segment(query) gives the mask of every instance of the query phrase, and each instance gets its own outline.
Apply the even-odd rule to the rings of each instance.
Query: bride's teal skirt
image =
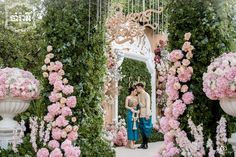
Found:
[[[127,128],[128,140],[137,141],[138,139],[138,130],[139,129],[133,130],[133,126],[134,122],[132,120],[132,113],[133,115],[132,111],[128,110],[127,119]],[[138,128],[138,121],[137,123],[138,119],[136,122],[136,127]]]

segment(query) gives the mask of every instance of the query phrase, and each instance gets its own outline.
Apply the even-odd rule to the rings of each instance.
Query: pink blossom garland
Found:
[[[223,117],[221,117],[220,122],[219,120],[217,128],[216,133],[217,131],[216,139],[216,143],[217,147],[216,150],[219,155],[224,156],[225,154],[227,139],[226,124],[226,119]]]
[[[43,143],[47,143],[47,147],[39,149],[37,153],[37,157],[80,157],[80,148],[73,144],[78,138],[78,127],[75,123],[77,118],[73,117],[73,113],[72,109],[77,105],[76,97],[71,95],[74,91],[73,86],[67,84],[68,80],[62,77],[66,74],[63,69],[63,64],[59,61],[51,62],[55,55],[51,53],[52,49],[52,46],[48,46],[47,49],[48,53],[45,59],[45,64],[42,68],[43,72],[43,76],[49,80],[49,84],[53,86],[53,90],[50,95],[49,98],[52,104],[48,106],[48,112],[44,119],[46,123],[50,123],[51,125],[47,127],[47,129],[44,134],[44,138],[47,138]],[[65,143],[67,143],[66,148]],[[51,133],[51,137],[49,136]]]
[[[185,154],[189,152],[199,154],[199,156],[204,154],[205,152],[203,145],[203,136],[201,132],[201,126],[193,131],[195,138],[195,143],[199,144],[198,149],[194,149],[197,151],[190,150],[187,152],[188,147],[195,145],[189,141],[186,135],[186,133],[179,128],[180,124],[178,120],[179,118],[184,112],[186,108],[189,104],[193,103],[194,97],[193,93],[190,90],[186,83],[190,82],[193,72],[193,68],[189,65],[191,64],[190,60],[193,56],[192,51],[194,48],[188,40],[190,39],[191,33],[185,33],[185,41],[186,41],[183,45],[182,50],[174,50],[168,55],[169,60],[174,64],[170,67],[166,85],[166,92],[168,96],[167,102],[167,106],[164,111],[164,116],[160,120],[160,131],[164,133],[164,146],[159,153],[158,156],[174,156],[185,153]],[[193,126],[189,127],[194,130]],[[190,125],[194,123],[189,122]],[[177,140],[182,139],[184,140]]]

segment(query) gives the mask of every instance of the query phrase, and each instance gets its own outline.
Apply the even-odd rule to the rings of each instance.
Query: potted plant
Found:
[[[206,96],[212,100],[219,100],[221,108],[228,114],[232,116],[236,116],[236,53],[232,52],[228,53],[225,53],[220,56],[213,61],[208,67],[207,72],[203,74],[203,91],[205,92]],[[229,140],[229,144],[230,142],[233,146],[233,148],[236,155],[236,134],[235,132]]]
[[[29,71],[25,71],[17,68],[3,68],[5,69],[0,69],[0,117],[1,115],[2,119],[0,122],[0,130],[11,130],[16,129],[19,125],[13,118],[18,114],[23,112],[26,111],[29,106],[31,100],[38,98],[40,92],[39,91],[39,82]]]

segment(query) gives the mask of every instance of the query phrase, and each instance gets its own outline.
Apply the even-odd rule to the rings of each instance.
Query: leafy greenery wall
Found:
[[[42,98],[32,104],[28,112],[20,116],[27,121],[30,115],[34,115],[42,117],[45,112],[45,104],[48,104],[47,99],[50,89],[46,82],[44,83],[41,72],[41,68],[46,51],[47,44],[51,44],[54,48],[54,53],[57,58],[64,63],[64,69],[66,72],[66,76],[75,88],[78,104],[74,113],[78,117],[79,133],[79,144],[81,148],[82,157],[100,156],[105,157],[111,157],[115,155],[109,144],[102,140],[103,115],[100,108],[102,98],[103,78],[105,74],[105,65],[106,59],[104,55],[104,48],[105,42],[103,20],[106,13],[107,0],[104,1],[100,4],[91,0],[92,1],[77,0],[79,1],[69,0],[45,0],[45,14],[42,20],[37,24],[37,28],[31,31],[24,33],[17,33],[4,29],[5,14],[3,5],[0,6],[0,18],[1,22],[0,29],[0,65],[3,67],[9,66],[22,68],[31,71],[42,83],[45,87],[42,91]],[[27,154],[31,156],[36,156],[29,141],[29,136],[27,135],[23,143],[19,149],[19,153],[15,154],[11,151],[5,151],[1,150],[0,156],[17,156],[21,157]],[[101,5],[101,12],[97,12],[98,5]]]
[[[181,120],[181,127],[187,130],[187,119],[191,116],[193,121],[197,124],[203,123],[205,141],[209,137],[214,138],[216,133],[215,129],[217,124],[216,122],[220,120],[220,116],[224,114],[221,109],[218,101],[212,101],[207,98],[204,93],[202,89],[202,77],[203,73],[207,71],[207,67],[210,63],[213,58],[218,56],[224,52],[231,50],[231,41],[233,41],[230,37],[232,32],[224,26],[228,25],[226,18],[225,20],[220,17],[217,11],[220,7],[218,1],[208,0],[183,0],[179,1],[173,0],[168,0],[167,10],[169,18],[168,20],[169,26],[168,25],[169,39],[169,49],[176,49],[181,47],[183,42],[183,37],[185,32],[191,32],[192,34],[191,40],[192,44],[195,48],[194,52],[194,56],[192,65],[194,70],[193,79],[191,82],[191,89],[196,97],[193,105],[188,106],[186,111]],[[231,132],[236,129],[235,127],[233,118],[227,116],[228,124],[228,131]]]
[[[151,95],[151,77],[150,73],[149,73],[145,63],[143,62],[138,61],[130,59],[125,58],[121,66],[121,73],[123,76],[122,80],[119,81],[119,89],[120,87],[119,94],[119,98],[118,103],[119,101],[119,106],[118,113],[121,117],[126,119],[127,115],[127,110],[125,107],[125,100],[126,98],[129,94],[128,90],[130,86],[131,86],[136,82],[138,81],[138,77],[140,77],[140,81],[145,82],[146,84],[145,90]]]
[[[56,55],[64,64],[64,68],[67,73],[66,77],[72,82],[75,89],[78,103],[75,109],[75,114],[79,119],[79,123],[80,127],[79,132],[79,144],[81,148],[82,157],[90,157],[94,156],[101,157],[111,157],[115,155],[108,143],[102,140],[103,114],[100,107],[102,98],[103,78],[105,74],[105,67],[106,59],[104,55],[104,49],[105,43],[103,22],[97,22],[103,19],[106,14],[105,10],[108,2],[105,0],[101,3],[102,11],[98,17],[99,19],[96,18],[97,12],[97,8],[100,4],[95,1],[76,0],[46,0],[45,3],[47,13],[43,19],[43,26],[45,33],[46,42],[50,44],[54,47]]]

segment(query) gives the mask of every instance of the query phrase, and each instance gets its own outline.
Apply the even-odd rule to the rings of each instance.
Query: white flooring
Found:
[[[134,150],[123,147],[117,147],[116,150],[116,157],[155,157],[155,156],[163,143],[164,142],[157,142],[153,143],[149,143],[149,148],[147,149],[136,149],[138,148],[134,149]],[[136,145],[137,148],[140,145]]]

